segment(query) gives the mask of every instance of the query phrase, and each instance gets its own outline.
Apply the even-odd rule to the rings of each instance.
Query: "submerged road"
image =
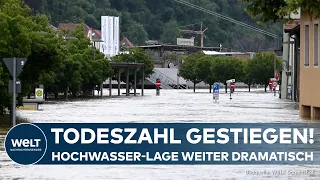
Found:
[[[297,104],[286,100],[281,100],[270,93],[264,93],[262,89],[257,90],[255,89],[250,94],[244,89],[234,93],[231,101],[228,94],[220,94],[220,99],[218,103],[214,103],[212,95],[208,93],[208,90],[196,90],[199,92],[194,93],[190,90],[161,90],[161,96],[155,96],[155,90],[146,90],[144,97],[138,96],[106,98],[107,99],[50,104],[46,104],[41,106],[42,111],[19,111],[18,115],[28,119],[33,122],[215,122],[230,123],[241,122],[245,123],[268,122],[293,122],[297,123],[310,122],[299,117]],[[255,166],[216,166],[198,165],[170,166],[166,165],[122,166],[115,165],[107,166],[21,166],[14,163],[9,159],[5,152],[0,151],[0,179],[23,179],[64,180],[75,179],[80,180],[95,179],[115,179],[119,180],[124,179],[152,179],[156,180],[161,179],[177,179],[181,180],[190,179],[194,180],[207,179],[304,179],[318,179],[320,174],[320,166],[267,166],[263,165]],[[273,175],[274,170],[282,170],[287,175]],[[311,170],[316,172],[311,174],[301,173],[306,170]],[[115,90],[113,94],[117,94]]]

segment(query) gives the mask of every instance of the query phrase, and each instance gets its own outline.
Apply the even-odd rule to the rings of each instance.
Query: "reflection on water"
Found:
[[[213,100],[212,94],[206,93],[209,90],[197,90],[199,93],[193,93],[192,90],[161,90],[161,96],[155,96],[155,90],[145,90],[146,96],[111,98],[100,99],[85,101],[62,103],[52,103],[41,106],[42,111],[19,111],[18,114],[23,117],[27,118],[33,122],[222,122],[226,123],[237,122],[293,122],[298,123],[305,122],[299,116],[297,104],[289,101],[281,100],[270,93],[265,93],[261,91],[262,90],[249,93],[245,92],[236,92],[232,95],[233,99],[229,100],[229,94],[220,94],[220,100],[216,104]],[[256,166],[204,166],[206,165],[169,166],[165,165],[159,166],[152,165],[148,166],[118,166],[114,165],[106,166],[21,166],[10,161],[5,152],[0,151],[0,179],[28,179],[32,180],[37,179],[53,180],[76,179],[82,180],[93,179],[135,179],[139,180],[150,179],[190,179],[194,180],[201,179],[265,179],[317,179],[320,174],[319,166],[266,166],[262,165]],[[283,174],[279,175],[275,175],[275,170],[282,170]],[[112,94],[116,94],[116,89]],[[103,91],[107,94],[107,90]]]

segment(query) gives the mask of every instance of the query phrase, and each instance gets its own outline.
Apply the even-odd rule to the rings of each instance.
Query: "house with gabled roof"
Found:
[[[85,37],[89,38],[92,44],[94,44],[97,49],[100,49],[100,42],[95,42],[93,41],[94,39],[99,40],[101,39],[101,31],[96,29],[92,28],[85,24],[73,23],[59,23],[59,25],[58,29],[63,29],[68,30],[72,32],[73,31],[79,26],[83,26],[84,33],[84,37]]]

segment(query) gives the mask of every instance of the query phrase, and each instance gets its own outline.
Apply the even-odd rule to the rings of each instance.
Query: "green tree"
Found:
[[[203,22],[203,28],[208,28],[205,34],[205,46],[217,47],[220,43],[225,47],[235,49],[238,51],[249,51],[255,46],[241,46],[243,39],[246,42],[252,42],[259,45],[259,49],[268,49],[275,45],[262,38],[256,38],[258,33],[251,32],[247,29],[211,15],[211,14],[203,12],[196,8],[189,7],[175,1],[163,0],[164,1],[154,0],[109,0],[105,1],[91,0],[78,0],[66,1],[50,0],[34,1],[26,0],[35,11],[41,12],[47,14],[50,18],[52,24],[56,26],[61,22],[80,23],[84,22],[96,29],[100,29],[101,19],[102,15],[120,16],[121,20],[121,37],[127,36],[132,42],[139,45],[144,43],[145,39],[162,40],[166,43],[176,44],[177,23],[187,29],[196,31],[200,30],[200,22]],[[244,12],[245,4],[249,2],[248,8],[257,8],[262,4],[261,8],[256,11],[258,14],[267,10],[270,16],[278,16],[275,9],[280,8],[284,0],[275,1],[249,0],[215,0],[214,2],[209,0],[190,1],[189,2],[206,9],[212,11],[222,14],[237,20],[260,28],[271,32],[275,34],[282,35],[282,24],[264,24],[260,25],[253,19]],[[195,45],[199,45],[200,39],[197,35]],[[185,34],[186,38],[189,38],[193,35]],[[319,6],[316,5],[311,7],[317,8]],[[290,0],[294,2],[299,0]],[[174,21],[175,19],[176,23],[170,23]],[[306,0],[300,0],[306,2]]]
[[[134,21],[130,21],[130,23],[128,25],[128,30],[124,32],[123,31],[123,36],[127,37],[131,41],[136,45],[143,45],[147,39],[148,37],[148,35],[143,26],[143,25],[140,24]]]
[[[198,75],[197,72],[197,62],[200,58],[204,57],[204,54],[202,53],[196,53],[188,56],[182,61],[184,61],[181,68],[179,70],[179,76],[183,77],[185,79],[194,83],[194,87],[193,89],[195,93],[195,87],[197,83],[201,82],[201,80]]]
[[[209,91],[211,94],[212,86],[216,81],[215,73],[213,72],[211,68],[215,62],[213,57],[209,56],[205,56],[201,58],[200,58],[198,62],[196,64],[196,73],[199,79],[207,84],[209,84]]]
[[[265,23],[271,21],[275,22],[278,21],[287,21],[289,18],[286,16],[291,13],[297,13],[298,8],[300,8],[310,14],[315,14],[316,18],[320,17],[320,9],[318,8],[320,5],[320,0],[311,0],[313,1],[307,0],[279,0],[267,2],[264,0],[242,0],[247,5],[246,9],[252,16],[256,18],[260,18],[260,21]]]
[[[69,33],[78,40],[70,41],[67,49],[66,45],[62,45],[62,47],[65,47],[65,51],[68,55],[66,59],[63,60],[63,67],[57,72],[58,76],[55,84],[50,88],[59,92],[63,89],[65,89],[65,95],[67,96],[69,89],[72,93],[75,98],[81,90],[87,92],[93,90],[96,85],[100,85],[104,80],[111,76],[112,72],[111,66],[108,60],[105,59],[104,55],[97,50],[92,47],[89,40],[84,35],[83,25],[79,25],[73,32],[64,32],[66,36]],[[95,58],[93,57],[95,52]]]
[[[225,91],[227,94],[227,85],[226,81],[230,79],[235,79],[238,81],[242,79],[244,75],[243,66],[242,60],[236,59],[232,57],[225,57],[217,56],[214,61],[216,62],[212,65],[211,69],[215,75],[215,76],[217,80],[225,85]]]
[[[253,71],[254,67],[253,69],[253,63],[254,61],[250,59],[249,59],[242,61],[243,65],[243,77],[239,80],[241,81],[248,85],[249,91],[250,93],[251,89],[251,85],[255,82]]]
[[[275,54],[271,52],[267,52],[263,53],[259,53],[255,54],[253,59],[252,60],[251,68],[252,76],[254,77],[254,81],[259,84],[261,84],[265,86],[265,92],[266,92],[268,85],[269,80],[274,77],[274,62]],[[280,70],[281,68],[281,61],[278,57],[276,60],[276,70]]]
[[[177,40],[177,39],[179,36],[179,29],[177,21],[173,20],[170,20],[169,22],[164,25],[164,31],[161,38],[161,41],[164,43],[176,44]]]
[[[1,29],[0,34],[0,62],[1,66],[0,79],[0,90],[1,94],[0,103],[0,112],[1,114],[5,113],[4,108],[11,108],[11,96],[8,92],[8,84],[10,77],[9,73],[2,61],[2,58],[15,57],[29,57],[33,53],[38,53],[38,55],[45,53],[42,49],[38,49],[34,52],[34,44],[39,42],[38,40],[39,36],[34,32],[44,31],[48,31],[48,23],[47,18],[41,15],[32,15],[32,10],[19,0],[2,0],[0,3],[0,19],[1,17],[0,25]],[[28,82],[34,83],[34,78],[32,78],[32,74],[29,74],[23,77],[22,84],[28,86]],[[22,96],[27,93],[28,88],[24,88],[18,99],[18,103],[21,104]],[[32,73],[40,75],[42,70],[40,69],[35,69]],[[44,64],[43,67],[44,67],[50,64]],[[27,63],[28,64],[32,63],[29,60]]]
[[[47,92],[46,88],[55,82],[55,76],[56,76],[55,72],[59,70],[62,66],[62,62],[65,56],[60,47],[63,40],[52,33],[45,33],[41,34],[33,33],[33,40],[31,44],[31,53],[28,57],[27,56],[28,60],[21,73],[20,78],[24,83],[23,88],[23,92],[27,93],[28,97],[29,95],[34,92],[34,88],[36,88],[39,84],[43,84],[45,88],[45,97],[47,97]]]

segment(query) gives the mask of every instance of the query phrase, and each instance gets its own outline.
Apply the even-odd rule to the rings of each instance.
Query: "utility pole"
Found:
[[[179,60],[179,55],[177,52],[176,56],[177,62],[177,88],[179,91],[179,75],[178,77],[180,63]]]
[[[203,24],[201,21],[200,26],[201,24],[200,31],[188,30],[186,30],[180,29],[180,32],[188,34],[193,34],[202,36],[201,37],[201,48],[203,48],[204,44],[204,35],[205,31],[209,28],[204,29],[206,30],[202,30],[203,28]]]
[[[274,77],[275,79],[277,75],[276,62],[276,51],[274,54]],[[276,96],[276,87],[274,87],[274,96]],[[279,78],[278,76],[277,78]]]
[[[16,73],[17,75],[16,71],[17,67],[16,69],[17,64],[16,59],[14,56],[13,63],[13,75],[12,73],[13,81],[13,99],[12,114],[12,125],[15,126],[16,124],[16,92],[17,94],[16,89],[16,75],[17,77]]]

